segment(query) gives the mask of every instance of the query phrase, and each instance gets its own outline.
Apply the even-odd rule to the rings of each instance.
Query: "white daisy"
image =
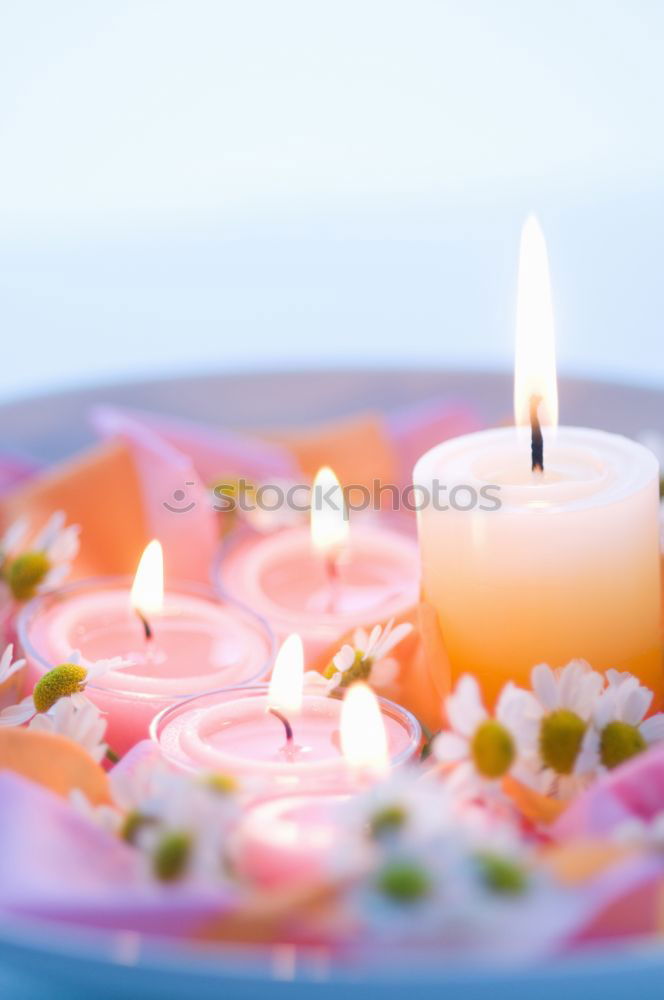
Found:
[[[24,658],[12,662],[13,652],[13,644],[8,644],[0,658],[0,686],[7,681],[16,673],[24,667],[26,662]]]
[[[133,665],[133,661],[122,656],[83,662],[81,654],[78,650],[73,650],[69,655],[67,662],[82,665],[86,672],[84,684],[96,681],[108,673],[113,671],[122,669]],[[86,704],[88,700],[83,692],[74,692],[69,698],[76,704],[80,698],[80,704]]]
[[[0,561],[6,586],[15,600],[22,601],[28,600],[36,594],[58,586],[69,574],[72,562],[79,551],[79,525],[66,525],[64,512],[57,511],[26,548],[25,541],[27,522],[21,520],[12,526],[3,540]]]
[[[42,591],[57,587],[68,575],[73,561],[78,553],[80,545],[80,527],[76,525],[66,525],[66,514],[62,511],[56,511],[32,543],[32,550],[45,554],[51,567],[39,585],[38,590]]]
[[[77,813],[91,823],[110,833],[117,834],[120,830],[123,820],[122,812],[115,807],[107,804],[93,805],[84,793],[79,788],[73,788],[68,795],[69,802]]]
[[[85,698],[75,701],[67,697],[59,699],[48,712],[35,714],[27,728],[60,734],[83,747],[95,761],[100,762],[104,757],[108,748],[103,738],[107,727],[106,719],[95,705]]]
[[[457,793],[466,794],[470,797],[492,788],[497,789],[502,778],[513,770],[518,763],[521,751],[521,732],[517,724],[523,713],[523,702],[529,696],[510,683],[503,688],[493,718],[485,708],[477,680],[469,674],[460,678],[454,691],[444,702],[450,729],[437,735],[432,746],[433,754],[442,763],[455,766],[448,781]]]
[[[67,663],[58,666],[49,671],[38,681],[32,694],[18,703],[0,711],[0,726],[19,726],[30,720],[34,716],[45,713],[61,700],[71,701],[73,706],[83,708],[90,703],[84,693],[85,685],[91,680],[96,680],[107,672],[131,665],[132,661],[119,657],[88,662],[84,665],[80,663],[80,653],[75,650],[70,653]],[[42,704],[40,696],[45,690],[46,703]]]
[[[521,716],[517,724],[522,739],[523,755],[515,776],[543,794],[566,799],[587,785],[594,775],[594,769],[587,766],[587,758],[581,755],[582,744],[591,718],[597,706],[605,681],[603,675],[594,671],[585,661],[577,660],[556,671],[544,663],[536,666],[531,673],[532,695],[520,702]]]
[[[138,817],[131,840],[144,855],[149,872],[159,879],[168,881],[186,876],[208,883],[211,878],[218,880],[226,877],[224,862],[231,829],[237,825],[240,813],[232,782],[209,776],[194,777],[169,771],[162,767],[155,767],[149,782],[149,794],[134,810]]]
[[[334,657],[323,676],[312,671],[306,673],[305,682],[310,691],[318,688],[328,694],[340,687],[346,687],[358,680],[367,681],[371,686],[379,689],[388,687],[397,679],[399,671],[399,662],[388,654],[414,629],[411,623],[402,623],[395,626],[392,619],[383,627],[377,624],[370,633],[363,629],[357,629],[353,636],[353,644],[345,644]]]
[[[36,713],[33,697],[30,695],[18,703],[3,709],[0,713],[0,727],[13,727],[20,726],[29,721]]]
[[[354,829],[361,835],[377,842],[386,841],[398,836],[399,840],[416,841],[429,838],[450,826],[451,804],[447,797],[445,786],[439,782],[423,781],[421,773],[414,768],[405,767],[394,771],[387,777],[360,794],[352,797],[345,809],[349,827]]]
[[[598,699],[588,728],[585,735],[579,759],[580,769],[587,771],[600,771],[610,770],[656,743],[664,741],[664,714],[659,713],[647,719],[645,717],[652,703],[654,693],[639,683],[637,678],[627,673],[609,670],[606,675],[608,686]]]
[[[29,531],[29,520],[24,516],[11,523],[0,539],[0,567],[8,557],[18,551],[26,539]]]

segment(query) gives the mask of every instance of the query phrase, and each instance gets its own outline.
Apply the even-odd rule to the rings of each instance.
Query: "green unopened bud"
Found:
[[[602,763],[607,769],[612,769],[645,750],[647,746],[646,740],[637,727],[620,721],[613,721],[605,726],[601,733],[600,740],[600,755]]]
[[[508,729],[500,723],[494,720],[487,720],[478,726],[471,742],[471,754],[476,768],[480,774],[489,779],[497,779],[503,777],[509,770],[515,758],[515,748],[513,739]]]
[[[160,881],[173,881],[180,877],[185,871],[191,854],[192,843],[190,835],[185,832],[174,832],[165,834],[156,846],[152,861],[154,874]]]
[[[400,903],[410,903],[418,901],[429,894],[431,890],[431,881],[426,869],[414,862],[399,861],[391,863],[385,867],[379,875],[377,884],[380,891],[393,900]]]
[[[35,596],[38,586],[44,579],[51,568],[51,564],[45,553],[40,551],[24,552],[10,563],[6,574],[7,582],[14,598],[19,601],[26,601]]]
[[[516,895],[523,893],[527,889],[528,881],[526,872],[513,861],[507,858],[487,852],[483,852],[476,855],[474,859],[478,867],[480,877],[485,886],[492,891],[499,894]]]
[[[38,713],[47,712],[59,699],[84,690],[87,671],[83,666],[66,662],[45,673],[35,686],[33,693],[35,708]]]
[[[545,766],[550,768],[558,774],[571,774],[581,747],[587,724],[575,713],[565,708],[553,711],[542,720],[539,737],[539,747],[541,756]]]
[[[408,818],[407,813],[403,806],[395,804],[386,806],[372,815],[369,822],[369,831],[371,838],[378,839],[384,835],[393,833],[404,827]]]

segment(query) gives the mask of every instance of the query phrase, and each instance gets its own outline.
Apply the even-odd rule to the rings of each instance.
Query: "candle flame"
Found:
[[[340,723],[340,741],[342,753],[347,763],[351,768],[362,771],[370,771],[378,775],[386,773],[389,768],[388,744],[386,731],[379,704],[372,690],[363,682],[357,682],[349,687],[343,702]]]
[[[296,632],[286,638],[278,651],[273,668],[268,695],[268,707],[290,714],[298,714],[301,710],[303,698],[304,674],[304,652],[302,639]]]
[[[164,587],[163,552],[159,540],[152,540],[146,547],[141,557],[131,590],[131,604],[133,608],[145,615],[158,613],[163,609]]]
[[[558,422],[558,403],[554,324],[547,249],[543,233],[536,216],[530,215],[524,224],[521,235],[518,280],[514,390],[514,411],[516,425],[528,425],[530,421],[530,410],[533,397],[538,401],[538,415],[541,423],[556,427]]]
[[[339,482],[333,471],[328,467],[321,467],[314,480],[312,495],[311,514],[311,539],[314,549],[324,556],[333,556],[341,550],[347,541],[349,530],[344,494]]]

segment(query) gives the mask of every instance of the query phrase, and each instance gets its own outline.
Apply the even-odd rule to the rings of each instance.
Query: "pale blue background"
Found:
[[[510,366],[511,362],[517,242],[522,217],[533,207],[540,214],[551,251],[561,370],[664,383],[663,323],[664,303],[664,4],[658,0],[116,0],[5,0],[0,9],[0,398],[103,379],[218,369],[319,364]]]

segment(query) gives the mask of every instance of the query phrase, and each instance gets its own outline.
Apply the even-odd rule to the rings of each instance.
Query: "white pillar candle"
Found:
[[[544,427],[543,471],[531,468],[530,430],[523,427],[494,429],[445,442],[421,457],[414,470],[414,483],[427,490],[429,499],[418,513],[424,596],[436,608],[454,679],[466,671],[476,675],[491,702],[508,679],[527,685],[531,668],[542,661],[558,667],[577,657],[602,670],[612,667],[633,672],[662,699],[662,668],[660,634],[659,522],[659,470],[654,454],[631,440],[595,429]],[[524,229],[521,252],[515,392],[516,422],[524,424],[531,412],[530,401],[536,397],[538,415],[554,425],[557,414],[552,318],[545,247],[539,226],[531,219]]]

